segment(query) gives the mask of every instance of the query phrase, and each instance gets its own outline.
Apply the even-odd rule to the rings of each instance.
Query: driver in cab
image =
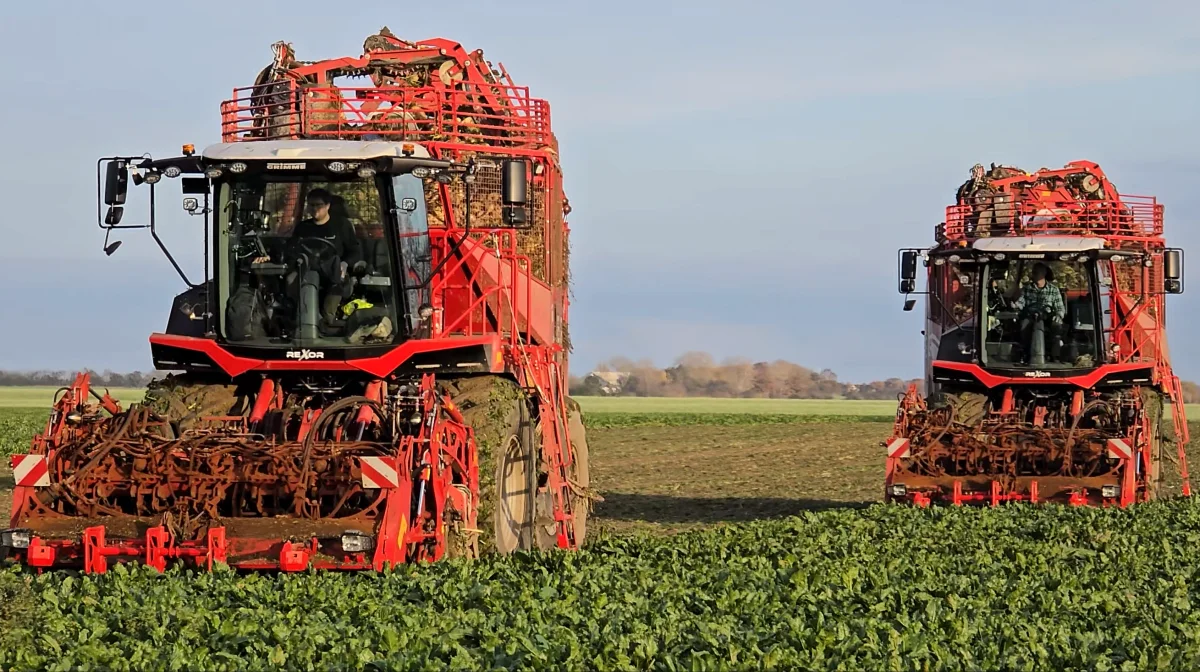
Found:
[[[1030,342],[1035,315],[1040,314],[1043,318],[1046,338],[1050,359],[1058,360],[1059,341],[1066,313],[1066,308],[1060,288],[1053,280],[1050,269],[1046,264],[1039,262],[1032,268],[1030,281],[1023,286],[1015,285],[1007,297],[1012,303],[1012,307],[1019,312],[1019,325],[1022,341],[1026,343]]]
[[[341,260],[341,275],[344,279],[346,269],[362,258],[362,246],[346,213],[341,212],[334,216],[332,195],[326,190],[318,188],[307,193],[306,203],[313,217],[300,221],[292,232],[292,239],[311,238],[321,238],[332,243],[337,251],[337,255]]]
[[[299,222],[294,228],[290,237],[290,247],[307,239],[319,239],[329,243],[340,262],[338,268],[321,272],[323,284],[329,283],[322,290],[322,316],[332,322],[343,299],[343,288],[349,268],[362,259],[362,246],[344,208],[334,208],[335,199],[326,189],[316,188],[306,194],[307,211],[311,213],[310,217]],[[329,249],[325,244],[306,247],[313,250]],[[269,261],[269,257],[260,257],[254,262]]]

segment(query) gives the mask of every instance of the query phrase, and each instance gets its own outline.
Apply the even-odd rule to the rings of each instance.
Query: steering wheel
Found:
[[[336,256],[338,252],[336,246],[331,242],[323,238],[312,238],[307,237],[296,239],[294,245],[310,252],[319,260],[326,256],[321,252],[310,247],[310,243],[319,243],[329,249],[327,253]]]
[[[331,262],[338,258],[338,249],[332,242],[323,238],[308,237],[289,240],[293,252],[288,256],[292,259],[288,265],[299,268],[302,256],[295,253],[296,248],[309,252],[311,256],[308,262],[308,266],[329,282],[338,283],[343,279],[340,275],[336,266],[331,266]]]

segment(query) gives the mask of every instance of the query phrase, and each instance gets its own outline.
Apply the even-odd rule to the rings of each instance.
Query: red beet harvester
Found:
[[[1191,495],[1184,451],[1188,433],[1179,379],[1173,374],[1167,350],[1165,296],[1183,292],[1183,251],[1166,247],[1163,236],[1163,206],[1151,197],[1121,195],[1096,163],[1076,160],[1061,169],[1030,172],[1004,166],[976,167],[935,232],[936,244],[926,249],[903,249],[899,255],[899,292],[915,294],[918,259],[927,267],[925,338],[925,398],[913,387],[900,401],[893,435],[886,445],[885,499],[925,506],[933,502],[998,504],[1012,501],[1124,506],[1161,496],[1163,450],[1170,441],[1176,442],[1184,495]],[[907,298],[904,310],[911,310],[916,300]]]
[[[17,483],[10,526],[0,537],[4,552],[29,566],[103,573],[113,562],[139,561],[161,569],[173,561],[209,568],[219,561],[245,570],[380,569],[387,565],[537,548],[576,549],[584,542],[588,500],[587,448],[578,406],[567,397],[568,208],[547,101],[533,98],[503,71],[451,40],[402,41],[386,29],[366,40],[363,56],[302,63],[287,43],[276,43],[273,63],[221,105],[221,142],[197,152],[190,144],[173,158],[107,157],[97,164],[98,218],[103,229],[147,228],[190,288],[175,298],[166,329],[149,337],[155,368],[174,373],[150,385],[145,401],[124,408],[81,375],[58,395],[45,431],[13,463]],[[205,278],[192,283],[155,233],[155,189],[179,184],[185,211],[205,224]],[[292,238],[292,228],[314,212],[311,193],[324,193],[329,216],[349,223],[359,244],[356,253],[322,236]],[[149,225],[121,224],[130,182],[150,198]]]

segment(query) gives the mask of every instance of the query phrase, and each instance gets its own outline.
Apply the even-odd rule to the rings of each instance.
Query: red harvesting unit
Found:
[[[161,568],[176,560],[205,568],[219,561],[245,570],[380,569],[388,565],[538,548],[576,549],[583,543],[589,502],[586,440],[578,406],[567,397],[568,208],[548,106],[483,58],[446,39],[406,42],[385,29],[366,40],[362,57],[300,63],[287,43],[274,44],[274,62],[221,106],[221,142],[197,153],[190,144],[175,158],[105,157],[97,166],[100,228],[148,228],[190,289],[176,297],[165,332],[149,336],[155,366],[172,374],[151,384],[143,401],[126,408],[91,388],[86,374],[58,396],[44,433],[13,463],[18,476],[10,527],[0,537],[4,551],[37,568],[73,567],[100,574],[114,561],[139,561]],[[155,234],[155,189],[179,183],[185,212],[204,221],[205,279],[192,283]],[[122,224],[130,181],[149,192],[149,224]]]
[[[1188,435],[1180,384],[1169,363],[1165,325],[1165,295],[1183,292],[1183,251],[1166,247],[1163,236],[1163,206],[1151,197],[1120,195],[1096,163],[1077,160],[1060,169],[1028,173],[1011,167],[976,165],[936,232],[933,247],[899,251],[899,292],[914,294],[919,259],[927,269],[925,336],[925,398],[913,387],[900,402],[893,435],[886,443],[886,500],[924,505],[935,502],[996,504],[1013,501],[1124,506],[1161,496],[1163,447],[1173,438],[1177,446],[1184,495],[1191,495],[1184,450]],[[907,299],[904,310],[911,310],[916,300]]]

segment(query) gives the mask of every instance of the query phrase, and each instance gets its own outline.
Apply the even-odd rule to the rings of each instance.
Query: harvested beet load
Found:
[[[185,211],[202,218],[208,235],[205,278],[176,297],[165,332],[149,337],[156,368],[174,373],[152,385],[143,402],[127,408],[92,390],[86,373],[59,395],[44,432],[26,454],[13,457],[18,479],[10,530],[0,538],[17,558],[34,567],[104,572],[114,562],[227,564],[246,569],[378,569],[400,563],[541,548],[577,549],[584,541],[589,500],[586,442],[578,408],[565,394],[568,358],[566,202],[548,104],[515,85],[505,71],[449,40],[403,41],[384,29],[366,40],[362,57],[299,62],[289,44],[276,43],[273,62],[222,106],[222,142],[198,152],[189,144],[177,158],[111,157],[102,160],[103,226],[111,232],[121,221],[130,183],[152,192],[179,184]]]

